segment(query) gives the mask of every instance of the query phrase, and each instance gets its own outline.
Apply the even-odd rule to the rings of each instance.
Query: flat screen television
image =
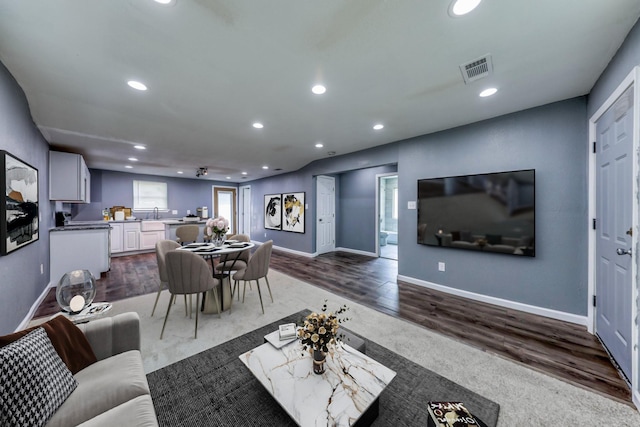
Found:
[[[457,248],[477,251],[535,257],[535,169],[424,179],[418,180],[418,243],[431,246]]]

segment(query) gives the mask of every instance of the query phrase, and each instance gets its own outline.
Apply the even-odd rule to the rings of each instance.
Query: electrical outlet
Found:
[[[265,231],[264,235],[265,239],[267,237],[267,233]]]
[[[439,262],[438,265],[438,269],[440,272],[444,272],[445,270],[445,263],[443,262]]]
[[[172,214],[175,215],[179,214],[178,213],[178,210],[172,210]]]
[[[41,262],[40,267],[40,273],[41,275],[44,274],[44,266]]]

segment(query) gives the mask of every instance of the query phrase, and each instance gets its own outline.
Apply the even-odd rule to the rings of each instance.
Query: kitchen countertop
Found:
[[[106,222],[96,222],[89,224],[70,224],[63,226],[52,228],[48,230],[51,232],[66,231],[79,230],[83,230],[110,229],[110,225]]]

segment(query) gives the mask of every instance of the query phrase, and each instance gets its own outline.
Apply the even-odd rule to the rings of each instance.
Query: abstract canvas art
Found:
[[[38,174],[38,170],[5,151],[0,150],[0,158],[2,175],[0,179],[0,183],[4,189],[0,197],[0,254],[5,255],[39,239]]]
[[[282,212],[282,230],[299,233],[305,233],[305,192],[300,192],[298,193],[286,193],[282,195],[282,203],[283,207]]]
[[[274,194],[270,195],[264,195],[264,229],[281,230],[282,228],[282,218],[281,213],[282,209],[281,202],[281,194]]]

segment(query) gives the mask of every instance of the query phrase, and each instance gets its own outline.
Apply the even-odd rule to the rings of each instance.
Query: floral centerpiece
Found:
[[[216,246],[220,246],[224,242],[225,236],[229,229],[229,221],[220,215],[219,217],[215,218],[209,218],[206,222],[206,227],[205,231],[206,237],[213,242]]]
[[[314,356],[314,373],[319,374],[324,373],[324,362],[326,357],[326,353],[335,346],[340,339],[338,332],[340,324],[350,319],[340,316],[350,309],[345,304],[334,312],[327,313],[327,306],[326,299],[320,313],[313,312],[306,317],[301,327],[298,331],[298,337],[302,344],[303,350],[307,350]]]

